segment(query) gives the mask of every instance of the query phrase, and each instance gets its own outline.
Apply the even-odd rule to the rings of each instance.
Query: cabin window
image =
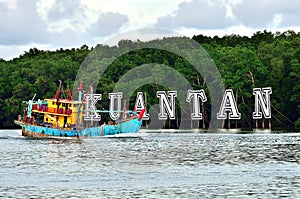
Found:
[[[62,103],[62,107],[65,107],[65,103]]]
[[[46,122],[48,122],[48,118],[46,118]]]
[[[55,102],[52,102],[52,105],[55,105]]]

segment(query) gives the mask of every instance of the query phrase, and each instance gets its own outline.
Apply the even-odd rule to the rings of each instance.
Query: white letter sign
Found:
[[[93,121],[100,121],[101,119],[101,115],[99,115],[96,111],[96,106],[95,106],[98,100],[101,100],[102,95],[100,94],[87,94],[85,95],[87,103],[86,104],[86,113],[84,117],[84,120]]]
[[[235,99],[233,94],[233,90],[231,89],[226,89],[222,101],[219,111],[217,114],[217,119],[227,119],[227,114],[224,112],[229,112],[229,119],[239,119],[241,118],[241,114],[238,111],[238,110]]]
[[[110,105],[109,114],[111,119],[113,120],[117,120],[120,116],[120,112],[113,112],[115,111],[114,107],[115,99],[117,99],[117,109],[115,110],[119,111],[121,110],[121,106],[122,92],[119,92],[115,93],[109,93]]]
[[[200,111],[200,105],[199,98],[200,98],[202,102],[206,102],[207,100],[205,93],[203,89],[199,90],[188,90],[186,101],[190,103],[192,98],[193,98],[193,111],[191,115],[192,116],[192,120],[201,120],[202,118],[202,113]]]
[[[270,94],[272,94],[272,90],[271,87],[268,87],[264,88],[254,88],[253,91],[253,95],[255,95],[255,112],[253,112],[253,119],[262,119],[262,114],[263,112],[263,114],[265,118],[271,118],[271,114],[270,99]],[[261,111],[262,109],[262,112]]]
[[[166,110],[170,119],[175,119],[175,97],[177,97],[177,91],[168,91],[168,95],[169,99],[168,99],[165,91],[157,91],[157,96],[159,99],[160,113],[158,114],[159,120],[165,120],[167,119],[167,115],[166,112]]]
[[[138,92],[137,94],[136,103],[135,101],[136,112],[139,112],[143,110],[144,109],[146,109],[146,106],[144,98],[143,92]],[[143,116],[143,120],[149,120],[149,114],[145,111],[144,115]]]

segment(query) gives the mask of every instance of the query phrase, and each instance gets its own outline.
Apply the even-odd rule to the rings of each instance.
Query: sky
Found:
[[[63,48],[78,48],[85,44],[91,47],[95,46],[99,43],[103,43],[113,36],[119,35],[125,32],[143,28],[160,28],[175,31],[181,34],[189,37],[200,34],[211,36],[221,36],[234,34],[250,36],[255,32],[266,30],[274,32],[279,31],[293,30],[300,33],[300,0],[243,0],[0,0],[0,58],[7,60],[17,57],[32,48],[37,48],[41,50],[53,50]]]

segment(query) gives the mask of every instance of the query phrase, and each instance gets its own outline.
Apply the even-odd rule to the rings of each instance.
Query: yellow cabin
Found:
[[[54,98],[50,99],[46,99],[37,103],[33,105],[32,109],[32,113],[35,113],[36,120],[38,121],[39,125],[43,125],[55,127],[60,128],[79,128],[75,125],[77,124],[81,124],[83,122],[82,120],[84,112],[83,113],[84,105],[85,103],[81,101],[72,101],[71,97],[67,98],[69,99]],[[79,113],[78,108],[80,108],[80,112]]]

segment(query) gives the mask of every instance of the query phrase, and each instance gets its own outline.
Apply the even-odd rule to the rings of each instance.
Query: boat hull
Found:
[[[34,124],[25,123],[21,121],[15,121],[16,124],[22,126],[22,136],[31,137],[43,138],[68,137],[79,138],[88,137],[107,136],[112,135],[134,133],[138,133],[142,123],[142,120],[139,121],[138,118],[133,118],[114,125],[104,125],[96,127],[92,127],[80,129],[53,128],[51,127],[32,125]]]

